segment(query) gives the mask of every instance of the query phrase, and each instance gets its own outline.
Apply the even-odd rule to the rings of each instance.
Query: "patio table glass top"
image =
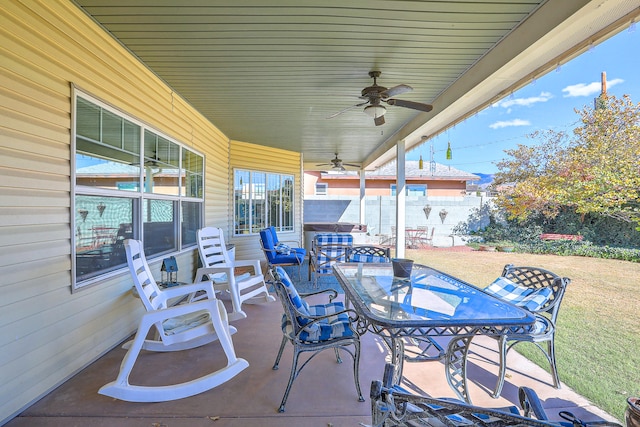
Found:
[[[347,297],[359,314],[365,317],[368,323],[376,329],[381,328],[387,329],[411,327],[430,328],[427,335],[457,335],[482,328],[484,333],[492,334],[492,330],[497,334],[504,333],[506,328],[514,332],[520,328],[526,328],[534,323],[535,319],[531,313],[485,293],[480,289],[452,276],[424,265],[414,264],[410,280],[393,278],[392,264],[342,263],[334,266],[334,271]]]

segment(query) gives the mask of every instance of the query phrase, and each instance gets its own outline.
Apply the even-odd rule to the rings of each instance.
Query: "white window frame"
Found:
[[[328,195],[328,184],[326,183],[316,183],[315,186],[315,195],[318,196],[324,196]]]
[[[234,236],[248,236],[258,234],[264,227],[274,226],[276,230],[286,232],[294,230],[295,210],[295,174],[278,173],[239,168],[233,170],[233,214],[234,221],[233,232]],[[271,218],[267,204],[270,178],[278,177],[280,184],[279,208],[276,219]],[[291,180],[290,195],[289,219],[282,208],[284,205],[283,200],[287,196],[284,191],[284,185],[287,180]],[[254,217],[254,200],[264,201],[266,205],[262,207],[263,217],[257,220]],[[242,215],[239,211],[238,198],[246,201],[247,205],[242,204],[246,210]],[[264,176],[264,183],[260,180],[254,180],[254,176]],[[240,226],[239,219],[246,219],[247,225]]]
[[[77,231],[76,196],[114,197],[121,199],[129,199],[133,201],[132,228],[135,233],[132,237],[143,241],[143,228],[142,207],[148,200],[172,201],[172,219],[175,242],[173,248],[167,251],[148,256],[149,260],[161,258],[193,249],[198,243],[194,241],[183,245],[183,202],[194,202],[200,204],[199,212],[195,212],[195,216],[200,221],[199,228],[204,224],[204,206],[206,158],[203,154],[186,145],[179,142],[131,115],[84,91],[72,85],[71,171],[71,229],[72,291],[77,291],[99,283],[106,279],[120,274],[127,269],[126,264],[121,267],[110,269],[84,280],[80,280],[77,276],[76,229]],[[150,193],[144,191],[143,175],[142,168],[136,190],[125,190],[81,185],[77,185],[76,166],[76,145],[77,141],[76,124],[77,101],[78,97],[82,98],[87,101],[140,127],[140,158],[144,158],[144,135],[146,130],[177,145],[179,151],[177,195]],[[193,197],[182,194],[183,190],[182,175],[183,168],[182,157],[184,149],[202,158],[202,174],[200,188],[201,196]]]

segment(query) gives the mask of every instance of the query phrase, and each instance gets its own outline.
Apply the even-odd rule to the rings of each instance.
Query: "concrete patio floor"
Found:
[[[282,308],[279,302],[243,306],[249,317],[232,323],[239,330],[233,337],[237,355],[247,360],[250,366],[234,378],[214,389],[195,396],[175,401],[158,403],[134,403],[121,401],[96,393],[100,387],[116,378],[125,351],[118,346],[7,423],[7,427],[73,426],[174,427],[190,426],[249,427],[296,426],[301,427],[354,426],[371,422],[369,392],[371,381],[381,379],[387,352],[380,339],[369,332],[362,337],[362,357],[360,369],[360,380],[365,402],[358,402],[354,385],[350,357],[343,355],[344,364],[337,364],[333,352],[325,351],[312,360],[295,381],[284,413],[277,412],[290,373],[292,350],[288,344],[278,370],[271,370],[281,340],[280,323]],[[564,385],[558,391],[550,385],[551,375],[514,352],[509,353],[507,377],[502,397],[494,400],[486,391],[495,384],[497,367],[493,361],[497,360],[496,343],[489,338],[478,337],[469,361],[470,379],[470,394],[474,404],[486,407],[501,407],[517,404],[517,388],[524,384],[536,390],[552,420],[559,420],[558,411],[567,410],[584,420],[615,420]],[[194,378],[226,361],[219,345],[215,342],[194,350],[167,354],[142,353],[129,381],[133,384],[165,384]],[[444,378],[444,366],[439,362],[405,363],[404,387],[437,397],[455,397]]]

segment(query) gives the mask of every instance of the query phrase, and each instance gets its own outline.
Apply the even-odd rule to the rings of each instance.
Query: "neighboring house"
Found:
[[[360,177],[357,171],[306,171],[304,175],[305,193],[304,210],[305,232],[305,242],[309,241],[306,225],[311,224],[313,229],[317,228],[319,223],[361,223],[367,226],[368,237],[364,238],[357,233],[358,242],[379,243],[391,236],[395,222],[396,185],[397,185],[395,161],[373,171],[365,172],[364,218],[360,206]],[[406,182],[405,221],[408,228],[426,226],[433,235],[433,245],[448,246],[462,243],[452,236],[453,229],[458,223],[467,220],[472,211],[482,205],[485,199],[467,193],[467,183],[479,181],[479,176],[442,164],[425,162],[421,170],[418,161],[405,161]]]
[[[480,180],[479,176],[443,164],[426,162],[420,170],[418,161],[406,161],[405,167],[407,195],[438,197],[459,197],[465,195],[468,183]],[[360,177],[357,171],[305,171],[304,176],[305,195],[326,196],[360,196]],[[374,171],[365,171],[365,196],[395,196],[396,186],[396,162],[394,161]]]

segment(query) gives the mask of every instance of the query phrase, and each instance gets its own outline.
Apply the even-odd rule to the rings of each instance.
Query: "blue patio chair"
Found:
[[[536,322],[532,330],[526,334],[509,334],[501,336],[498,340],[500,358],[497,384],[492,395],[496,398],[500,396],[504,384],[507,352],[514,346],[521,342],[532,342],[543,352],[549,363],[554,387],[561,388],[556,365],[555,348],[555,334],[557,317],[564,293],[571,280],[566,277],[561,277],[547,270],[534,267],[517,267],[509,263],[504,268],[501,276],[486,288],[486,292],[533,312],[536,317]],[[541,345],[546,342],[546,349]]]
[[[301,277],[301,268],[306,257],[306,249],[297,247],[291,247],[278,240],[278,237],[275,229],[272,225],[260,231],[260,240],[261,248],[267,260],[269,271],[275,266],[298,266],[298,272],[299,280]]]
[[[346,233],[319,233],[314,236],[312,243],[312,248],[310,254],[309,279],[310,281],[313,275],[313,282],[316,287],[319,275],[333,275],[333,265],[342,262],[347,262],[347,257],[349,252],[353,246],[353,235]]]
[[[334,349],[338,363],[342,363],[338,350],[344,350],[352,357],[354,379],[359,402],[364,402],[359,382],[360,334],[355,326],[359,318],[356,312],[351,309],[346,309],[343,303],[333,301],[338,295],[336,291],[332,289],[306,294],[299,294],[288,275],[282,267],[277,266],[273,268],[272,274],[275,279],[275,288],[284,310],[281,325],[283,336],[278,354],[272,369],[277,370],[286,342],[290,342],[294,348],[292,367],[288,383],[278,411],[284,412],[286,402],[294,380],[311,359],[325,349]],[[325,294],[329,295],[329,302],[325,304],[310,305],[304,300],[307,296]],[[314,353],[298,368],[299,355],[304,352],[310,352]]]

